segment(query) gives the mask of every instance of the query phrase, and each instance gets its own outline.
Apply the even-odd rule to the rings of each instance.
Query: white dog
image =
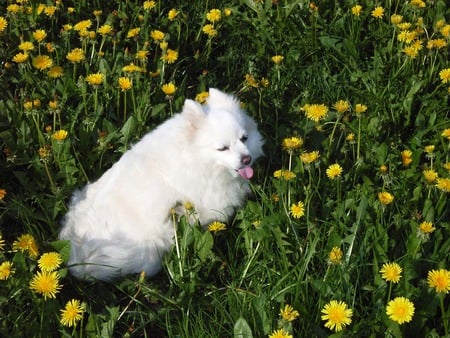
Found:
[[[223,93],[216,89],[210,89],[206,104],[202,105],[192,100],[186,100],[182,111],[145,136],[129,150],[100,178],[74,194],[70,209],[65,218],[59,238],[71,241],[70,272],[78,278],[108,280],[124,275],[144,271],[148,277],[154,275],[160,270],[162,257],[171,248],[175,235],[170,213],[177,204],[189,202],[193,204],[200,222],[204,227],[214,220],[226,221],[243,202],[250,189],[248,181],[253,175],[252,162],[262,155],[263,140],[254,121],[240,109],[239,102],[232,96]]]

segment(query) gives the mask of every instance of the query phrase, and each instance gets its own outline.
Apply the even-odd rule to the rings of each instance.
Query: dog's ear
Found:
[[[193,100],[187,99],[184,103],[182,114],[185,118],[185,119],[189,121],[192,126],[196,129],[201,121],[205,118],[205,112],[202,107],[199,103]]]
[[[206,102],[208,106],[218,109],[223,109],[232,112],[240,109],[240,105],[238,100],[233,96],[225,93],[219,90],[214,88],[209,88],[209,95]]]

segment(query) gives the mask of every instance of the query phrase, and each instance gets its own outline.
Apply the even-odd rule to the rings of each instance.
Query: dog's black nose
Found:
[[[241,163],[245,165],[249,165],[251,163],[252,159],[250,155],[244,155],[243,157],[242,155],[241,162]]]

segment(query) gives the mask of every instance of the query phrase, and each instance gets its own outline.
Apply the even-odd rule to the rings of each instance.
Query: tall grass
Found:
[[[0,139],[2,151],[0,170],[0,311],[2,336],[258,337],[348,336],[433,337],[449,335],[449,262],[450,122],[449,118],[450,70],[449,58],[450,8],[445,1],[322,1],[288,0],[194,1],[53,1],[41,2],[19,0],[0,3]],[[200,98],[212,86],[237,94],[249,113],[256,118],[266,139],[265,158],[260,162],[253,183],[253,196],[224,231],[210,232],[177,220],[177,244],[164,260],[163,271],[154,279],[131,275],[112,284],[82,282],[71,277],[64,262],[68,259],[69,243],[56,241],[59,225],[74,190],[97,178],[150,129],[180,110],[185,98]],[[400,296],[410,302],[404,313],[391,307]],[[70,300],[80,301],[73,312],[63,312]],[[52,251],[58,253],[62,263],[45,260]],[[46,284],[41,275],[50,276],[52,268],[56,279]],[[335,318],[329,313],[332,301],[338,301]],[[156,32],[165,33],[159,41]]]

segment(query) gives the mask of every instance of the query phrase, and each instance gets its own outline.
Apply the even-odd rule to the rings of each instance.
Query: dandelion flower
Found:
[[[325,118],[328,112],[328,107],[322,104],[315,104],[309,105],[311,104],[305,104],[300,110],[304,111],[307,117],[317,123],[321,119]]]
[[[176,16],[177,17],[179,13],[179,10],[178,12],[175,8],[171,9],[168,13],[168,19],[171,21],[175,20]]]
[[[340,264],[342,260],[343,256],[343,254],[342,250],[338,247],[333,247],[329,254],[329,262],[332,264]]]
[[[358,115],[359,114],[366,112],[368,108],[366,105],[362,104],[356,104],[355,107],[355,111]]]
[[[206,15],[207,20],[211,22],[212,23],[214,23],[220,20],[221,18],[221,11],[218,9],[211,9]]]
[[[29,257],[35,258],[37,257],[39,253],[37,244],[33,236],[29,234],[22,234],[17,240],[13,242],[12,249],[15,251],[26,252],[31,256]]]
[[[346,136],[345,140],[349,142],[353,142],[355,139],[355,135],[354,133],[350,133]]]
[[[269,336],[269,338],[292,338],[294,337],[283,329],[279,329],[274,331]]]
[[[76,31],[81,32],[79,31],[84,31],[90,28],[92,24],[92,21],[88,19],[89,20],[84,20],[77,23],[73,26],[73,29]]]
[[[47,36],[47,33],[42,29],[37,29],[39,30],[35,30],[32,34],[33,38],[38,42],[42,42]]]
[[[416,7],[419,8],[424,8],[426,7],[426,3],[422,0],[411,0],[410,3],[411,5]]]
[[[326,170],[326,175],[332,180],[333,180],[341,175],[343,170],[341,166],[337,163],[330,165]]]
[[[339,113],[343,113],[349,111],[350,107],[350,103],[348,101],[344,100],[338,100],[333,106],[334,109]]]
[[[128,73],[141,72],[145,71],[142,68],[132,63],[123,67],[122,66],[122,71]]]
[[[343,328],[351,323],[351,319],[353,312],[351,309],[347,308],[347,304],[345,302],[341,301],[332,300],[323,307],[322,311],[321,311],[323,315],[321,317],[322,320],[326,321],[325,327],[335,331],[336,332],[340,332]]]
[[[66,303],[65,308],[61,310],[61,314],[60,319],[61,324],[68,327],[72,327],[76,325],[76,323],[82,319],[84,311],[84,308],[78,299],[72,299]]]
[[[103,25],[97,29],[97,32],[102,35],[104,36],[112,33],[113,29],[111,25],[107,24],[105,24]]]
[[[68,135],[68,132],[65,130],[58,130],[54,132],[51,137],[55,140],[58,141],[62,141],[66,139]]]
[[[132,28],[134,29],[130,29],[127,34],[127,38],[131,38],[136,37],[139,33],[141,29],[139,28]]]
[[[39,70],[44,70],[50,68],[53,64],[53,62],[51,58],[47,55],[39,55],[35,57],[34,57],[32,61],[32,66]]]
[[[104,75],[100,73],[96,73],[92,74],[89,74],[85,79],[86,81],[89,85],[98,86],[102,84],[104,80]]]
[[[284,56],[280,55],[274,55],[276,56],[272,56],[271,60],[277,65],[278,65],[284,60]]]
[[[217,35],[217,31],[212,24],[205,24],[202,29],[203,33],[204,33],[210,37],[215,37]]]
[[[30,281],[30,288],[33,292],[41,294],[44,298],[45,301],[48,298],[56,298],[56,294],[58,293],[61,288],[59,281],[60,275],[55,271],[51,272],[43,271],[38,271]]]
[[[82,49],[80,48],[75,48],[71,50],[71,51],[67,53],[66,58],[69,61],[73,63],[78,63],[85,59],[85,55]]]
[[[128,77],[119,77],[118,82],[118,84],[120,88],[122,91],[126,91],[132,88],[132,79],[131,79]]]
[[[5,261],[0,264],[0,280],[7,280],[14,272],[13,267],[12,269],[13,263],[9,261]]]
[[[376,6],[372,12],[371,11],[371,16],[375,18],[380,19],[383,17],[384,13],[384,8],[381,6]]]
[[[292,151],[301,147],[303,143],[303,139],[299,137],[291,137],[289,138],[285,138],[282,143],[283,150]]]
[[[436,187],[440,190],[444,192],[450,193],[450,179],[448,178],[437,178],[436,181]]]
[[[203,91],[205,92],[198,93],[195,98],[195,102],[196,101],[202,104],[206,102],[206,101],[209,96],[209,92]]]
[[[226,225],[223,223],[218,221],[214,221],[214,222],[208,225],[208,231],[216,233],[217,232],[226,230]]]
[[[145,50],[140,50],[136,52],[135,58],[141,60],[145,60],[147,57],[149,53],[149,51]]]
[[[427,183],[431,184],[436,181],[437,177],[438,179],[438,174],[435,170],[431,169],[427,169],[423,171],[423,175]]]
[[[387,205],[393,202],[394,198],[394,196],[388,192],[383,191],[378,193],[378,198],[381,204],[386,205]]]
[[[388,304],[386,308],[386,313],[390,319],[400,324],[406,323],[411,321],[415,310],[414,304],[408,299],[404,297],[396,297],[395,299],[391,300]]]
[[[0,32],[3,32],[6,28],[8,25],[8,21],[4,18],[6,17],[0,16]]]
[[[29,54],[25,53],[18,53],[13,57],[12,61],[16,63],[22,63],[26,62],[29,58]]]
[[[320,156],[319,153],[319,151],[313,151],[311,152],[306,152],[301,154],[300,157],[301,161],[305,164],[310,164],[318,160]]]
[[[440,71],[439,74],[441,80],[443,84],[450,82],[450,68],[447,68]]]
[[[444,293],[447,294],[450,290],[450,271],[449,271],[445,269],[441,269],[437,270],[432,270],[428,272],[427,280],[430,288],[434,288],[436,292],[440,293]]]
[[[447,138],[449,141],[450,139],[450,128],[448,128],[444,130],[443,131],[441,134],[441,136]]]
[[[299,316],[299,312],[292,307],[291,305],[287,304],[286,303],[285,307],[280,310],[280,315],[282,319],[288,322],[292,322],[293,321]]]
[[[165,95],[170,96],[172,96],[175,92],[176,90],[176,86],[171,82],[169,83],[163,84],[161,88]]]
[[[385,281],[394,283],[398,283],[401,277],[402,269],[397,263],[384,263],[380,271],[382,277]]]
[[[59,78],[63,75],[64,71],[62,67],[60,66],[53,66],[48,70],[47,75],[51,78]]]
[[[161,56],[161,60],[168,64],[171,64],[175,62],[178,58],[178,53],[176,50],[168,49],[167,49],[165,53]]]
[[[292,216],[293,217],[297,219],[298,219],[305,215],[304,214],[305,209],[304,208],[304,203],[300,201],[295,204],[292,204],[290,208],[290,213]]]
[[[20,43],[18,47],[21,50],[25,52],[29,51],[34,50],[34,46],[32,42],[30,41],[25,41],[21,43]]]
[[[166,34],[159,30],[153,30],[150,34],[150,36],[154,41],[159,42],[163,41],[165,35]]]
[[[44,271],[50,272],[56,270],[60,265],[63,261],[60,254],[56,252],[49,252],[42,254],[42,255],[38,261],[38,265],[41,270]]]
[[[401,152],[402,163],[404,167],[408,167],[411,164],[412,160],[412,151],[408,150],[405,150]]]
[[[433,226],[433,223],[428,221],[425,221],[419,224],[419,231],[423,234],[428,234],[433,232],[437,229]]]
[[[362,11],[362,6],[360,5],[356,5],[351,8],[351,13],[356,16],[360,16],[360,15]]]
[[[297,175],[293,172],[289,170],[279,169],[280,170],[276,170],[273,174],[275,178],[279,179],[290,180],[295,178],[296,176]]]
[[[155,1],[144,1],[143,6],[144,10],[150,10],[156,7],[156,5]]]
[[[390,20],[391,24],[396,25],[400,24],[403,20],[403,16],[398,14],[394,14],[390,16],[392,17],[391,18]]]

